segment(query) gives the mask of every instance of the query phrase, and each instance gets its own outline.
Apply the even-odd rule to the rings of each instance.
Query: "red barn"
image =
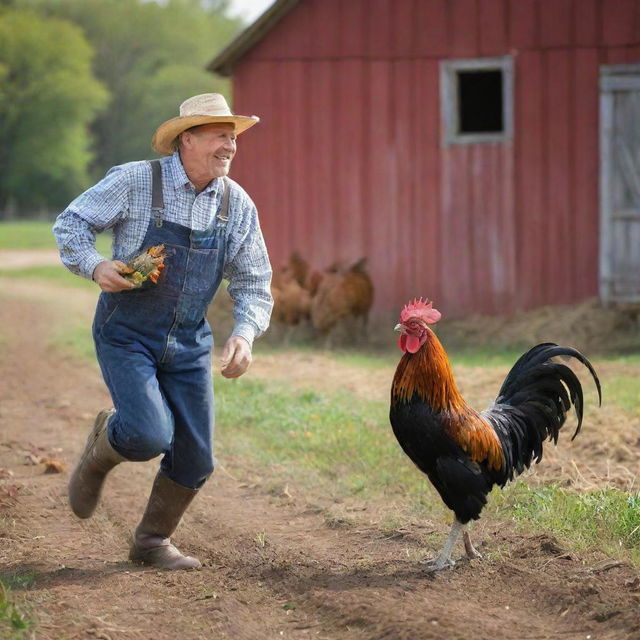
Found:
[[[606,301],[640,301],[640,0],[279,0],[211,62],[209,70],[232,76],[234,110],[261,115],[262,121],[242,142],[234,174],[256,200],[274,265],[285,263],[292,250],[299,250],[317,267],[367,256],[376,289],[376,312],[394,312],[411,296],[430,296],[450,315],[506,313],[547,304],[571,303],[599,295]]]

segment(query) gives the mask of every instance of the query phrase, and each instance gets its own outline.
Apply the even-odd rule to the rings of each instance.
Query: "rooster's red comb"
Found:
[[[441,313],[432,307],[432,302],[427,299],[423,300],[422,298],[418,299],[413,298],[413,301],[408,302],[403,308],[400,315],[400,321],[403,323],[407,322],[410,318],[418,318],[422,320],[427,324],[433,324],[437,322],[441,319]]]

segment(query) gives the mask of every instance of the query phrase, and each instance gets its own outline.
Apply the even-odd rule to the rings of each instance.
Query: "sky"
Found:
[[[248,23],[252,22],[262,14],[275,0],[230,0],[230,12],[233,16],[238,15],[244,18]]]

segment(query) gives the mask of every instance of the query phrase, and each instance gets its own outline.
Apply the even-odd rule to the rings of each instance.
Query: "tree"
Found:
[[[107,90],[93,77],[91,69],[92,50],[78,27],[60,20],[46,20],[31,11],[10,8],[0,10],[0,210],[5,211],[9,208],[24,209],[65,203],[88,184],[87,166],[91,158],[87,126],[107,100]]]
[[[170,0],[161,3],[137,0],[20,0],[25,4],[37,7],[39,11],[67,19],[81,26],[96,52],[94,64],[95,75],[110,89],[109,106],[96,119],[92,127],[95,138],[94,178],[100,177],[111,166],[129,161],[153,157],[150,142],[156,127],[163,121],[176,115],[179,103],[189,96],[210,91],[228,93],[228,82],[205,71],[206,64],[240,27],[241,23],[223,15],[228,3],[224,0]]]

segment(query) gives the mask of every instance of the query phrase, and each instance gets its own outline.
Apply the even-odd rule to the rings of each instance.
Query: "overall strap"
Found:
[[[162,169],[160,160],[157,159],[149,161],[152,171],[152,198],[151,209],[153,218],[155,222],[155,226],[159,228],[162,227],[162,213],[164,208],[162,176]]]
[[[223,181],[224,185],[224,189],[220,209],[217,217],[219,221],[225,223],[228,221],[229,213],[229,203],[230,187],[228,179],[224,176]]]

